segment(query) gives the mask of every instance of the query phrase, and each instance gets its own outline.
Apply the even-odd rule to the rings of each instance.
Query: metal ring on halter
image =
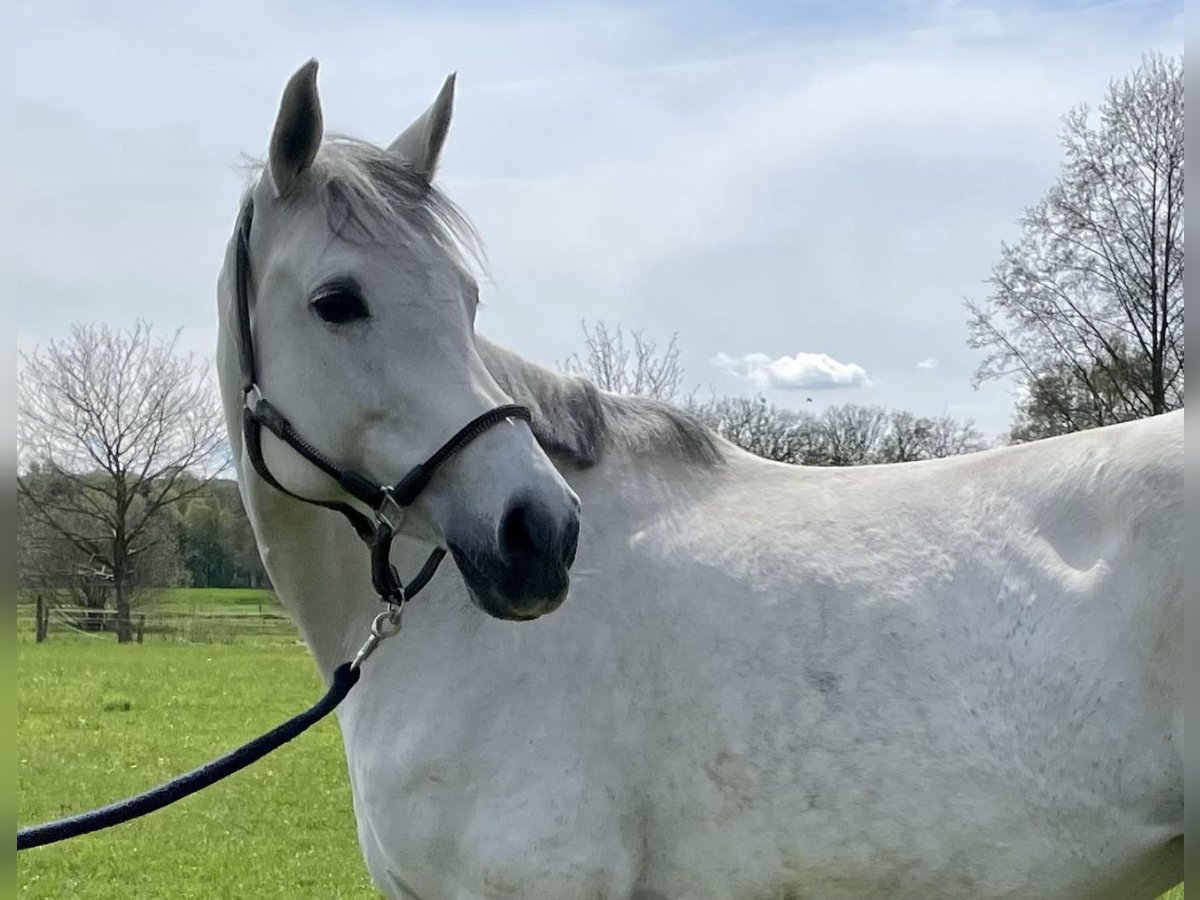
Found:
[[[371,634],[381,640],[388,638],[399,632],[402,624],[403,598],[398,602],[389,603],[387,609],[375,616],[371,626]]]
[[[402,603],[390,602],[384,611],[375,616],[370,627],[370,634],[355,656],[350,665],[351,670],[359,669],[366,660],[384,640],[394,635],[400,631],[402,626]]]

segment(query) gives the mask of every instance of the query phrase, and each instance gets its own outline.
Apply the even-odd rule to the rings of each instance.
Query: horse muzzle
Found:
[[[567,596],[570,583],[570,570],[576,555],[579,533],[578,502],[548,505],[528,497],[517,497],[510,502],[492,534],[483,540],[472,541],[469,535],[447,535],[447,545],[476,605],[491,616],[504,620],[521,621],[535,619],[558,608]]]

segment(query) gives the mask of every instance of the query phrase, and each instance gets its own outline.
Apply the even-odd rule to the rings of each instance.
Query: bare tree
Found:
[[[820,451],[824,464],[836,466],[849,466],[875,463],[881,460],[881,449],[887,434],[888,414],[882,407],[846,404],[827,408],[818,420],[818,432],[821,443]]]
[[[967,454],[987,449],[988,443],[972,419],[960,420],[948,415],[937,417],[920,419],[924,459],[934,459]]]
[[[16,525],[17,549],[17,584],[26,599],[36,599],[46,606],[66,605],[93,611],[103,610],[108,604],[111,587],[111,573],[89,554],[85,553],[69,539],[45,523],[27,496],[18,493]],[[51,483],[55,474],[40,472],[36,467],[24,475],[27,485],[31,480],[42,479],[39,495],[50,496],[52,492],[59,494],[71,488],[60,479],[57,485]],[[69,518],[73,529],[82,529],[88,526],[77,516],[63,514],[64,519]]]
[[[687,407],[689,412],[722,437],[745,450],[767,459],[790,464],[813,464],[821,461],[816,458],[812,436],[812,417],[769,403],[765,397],[732,396],[728,397],[715,397],[702,404],[691,402]]]
[[[926,435],[928,420],[916,416],[909,411],[895,410],[888,414],[885,432],[880,440],[877,455],[880,462],[896,463],[921,460],[927,458]]]
[[[191,356],[178,353],[178,334],[169,339],[155,339],[148,324],[140,323],[131,331],[119,331],[103,325],[73,324],[69,339],[21,355],[18,376],[18,491],[26,514],[108,578],[115,606],[119,641],[133,639],[131,608],[134,586],[147,579],[156,548],[173,533],[162,521],[173,505],[197,491],[228,464],[222,417],[208,371]]]
[[[1151,54],[1129,77],[1111,84],[1095,125],[1086,105],[1067,114],[1061,140],[1066,157],[1058,181],[1038,204],[1025,212],[1022,239],[1015,245],[1004,245],[990,281],[995,292],[983,303],[968,302],[971,347],[989,351],[976,374],[975,383],[1015,375],[1026,390],[1017,418],[1047,417],[1026,432],[1046,435],[1155,415],[1184,405],[1184,73],[1182,61]]]
[[[585,357],[573,353],[559,368],[563,373],[585,377],[601,389],[616,393],[668,400],[677,399],[682,384],[683,370],[680,364],[676,334],[660,352],[657,341],[636,330],[630,332],[632,346],[627,346],[621,325],[611,332],[602,319],[590,330],[586,320],[581,323],[586,349]]]
[[[74,491],[74,486],[60,478],[58,489],[46,483],[54,474],[35,470],[22,475],[28,487],[32,481],[37,486],[17,498],[17,582],[23,600],[36,601],[43,610],[53,610],[56,617],[81,630],[111,630],[116,621],[107,613],[114,595],[112,569],[93,554],[84,553],[70,537],[49,526],[30,501],[28,494],[45,498],[49,491],[56,491],[55,503],[64,508],[62,490]],[[155,521],[153,538],[145,541],[147,550],[139,556],[126,590],[131,607],[143,605],[157,588],[186,584],[188,579],[181,556],[177,524],[169,514]],[[94,524],[86,517],[62,512],[61,520],[69,522],[71,532],[94,532]]]

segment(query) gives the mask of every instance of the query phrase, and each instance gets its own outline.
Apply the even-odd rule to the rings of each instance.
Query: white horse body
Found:
[[[394,897],[819,897],[1148,897],[1176,881],[1183,850],[1168,845],[1182,830],[1182,413],[1134,424],[940,462],[839,470],[783,467],[725,448],[730,461],[716,469],[626,456],[569,476],[586,512],[572,596],[556,614],[520,626],[488,619],[468,604],[458,576],[446,570],[409,610],[402,635],[375,655],[340,713],[364,851],[377,886]],[[378,605],[367,577],[366,552],[336,515],[263,496],[250,507],[270,571],[327,674],[353,653]],[[413,572],[426,550],[415,542],[396,562]]]
[[[405,614],[404,630],[369,659],[360,683],[339,710],[363,851],[375,885],[394,898],[850,898],[1151,897],[1182,879],[1183,782],[1183,413],[942,461],[849,469],[802,468],[765,462],[722,443],[720,463],[689,460],[674,447],[626,446],[612,437],[589,469],[553,457],[581,503],[582,527],[569,597],[557,612],[519,624],[487,617],[471,603],[459,571],[447,565]],[[282,497],[248,470],[240,442],[236,347],[226,289],[219,364],[243,494],[268,571],[326,677],[359,646],[378,607],[368,574],[367,551],[338,515]],[[549,384],[555,378],[482,346],[483,360],[509,395],[524,378]],[[416,571],[430,545],[407,537],[392,554],[402,574]]]

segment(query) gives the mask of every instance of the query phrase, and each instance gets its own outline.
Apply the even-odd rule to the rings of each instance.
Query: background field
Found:
[[[134,626],[141,639],[148,642],[195,643],[230,643],[250,639],[293,643],[298,633],[271,591],[252,588],[169,588],[158,590],[143,598],[133,611]],[[68,595],[51,596],[49,627],[51,643],[67,636],[114,640],[116,619],[111,608],[98,615],[72,606]],[[17,634],[32,633],[35,627],[35,603],[29,592],[17,595]],[[98,633],[97,628],[103,624],[108,634]]]
[[[119,646],[112,637],[53,633],[48,643],[34,645],[31,634],[19,628],[17,644],[17,820],[29,824],[89,808],[156,785],[262,732],[310,704],[323,690],[306,650],[292,636],[244,637],[218,644],[166,642]],[[110,831],[17,855],[17,895],[32,898],[378,898],[370,885],[356,841],[349,786],[336,722],[331,718],[265,760],[178,805]],[[271,599],[258,592],[177,592],[161,600],[179,611],[209,612],[235,605],[252,608]],[[1183,900],[1182,886],[1165,897]]]
[[[169,588],[157,591],[149,608],[156,611],[193,612],[247,612],[275,610],[280,607],[272,591],[254,588]]]
[[[155,785],[254,736],[311,703],[322,691],[316,671],[303,646],[257,643],[117,646],[114,641],[77,638],[42,644],[18,642],[17,740],[18,822],[30,823],[86,809]],[[179,804],[113,830],[17,856],[18,896],[46,898],[375,898],[358,849],[339,732],[331,718],[262,762]]]

